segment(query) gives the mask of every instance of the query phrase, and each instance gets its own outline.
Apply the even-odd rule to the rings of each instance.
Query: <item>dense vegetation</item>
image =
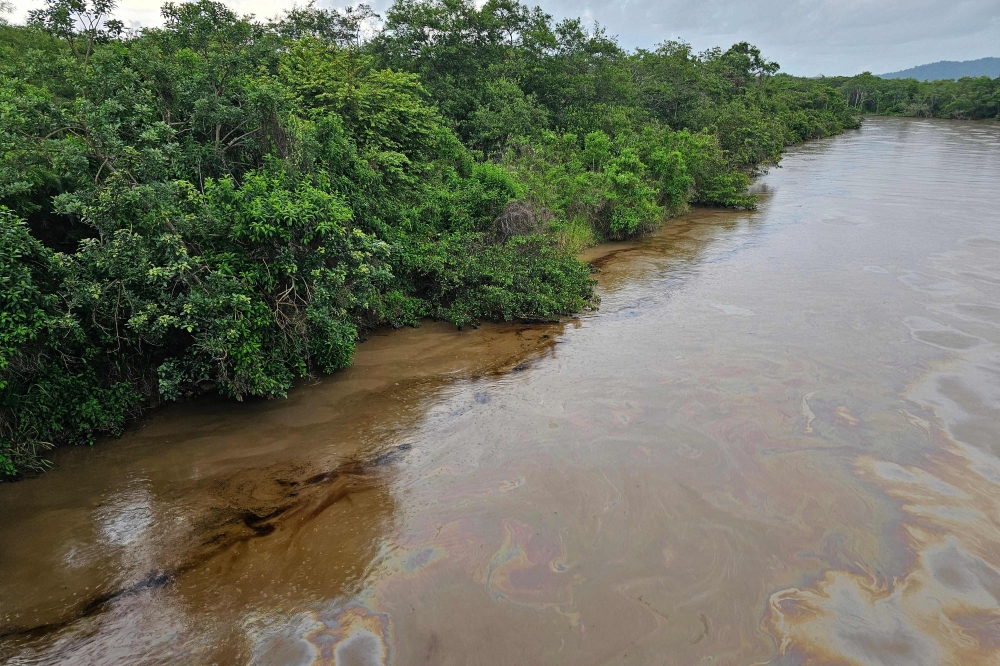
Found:
[[[753,207],[747,188],[751,175],[775,163],[789,143],[836,133],[858,121],[839,93],[825,83],[785,76],[748,43],[698,54],[682,43],[667,42],[650,51],[626,52],[609,36],[573,20],[559,22],[515,0],[397,0],[373,34],[364,34],[376,17],[364,5],[341,12],[301,7],[267,22],[239,16],[213,0],[163,5],[164,26],[132,34],[111,17],[112,0],[50,0],[23,26],[0,25],[0,468],[9,476],[45,466],[39,452],[56,443],[89,443],[96,434],[119,434],[127,420],[156,404],[214,390],[235,398],[284,395],[296,378],[348,366],[358,337],[374,326],[415,324],[426,316],[471,326],[482,320],[547,320],[595,305],[590,272],[575,256],[587,244],[644,233],[691,204]]]
[[[955,80],[920,81],[914,78],[904,79],[885,79],[866,73],[853,77],[829,77],[822,79],[825,83],[838,88],[851,108],[859,112],[880,115],[891,115],[964,119],[987,119],[1000,117],[1000,77],[992,79],[988,77],[965,77]]]

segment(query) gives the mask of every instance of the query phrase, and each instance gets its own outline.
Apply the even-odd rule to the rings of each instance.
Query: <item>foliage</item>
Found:
[[[668,41],[653,51],[626,52],[601,29],[587,30],[579,20],[558,21],[515,0],[399,0],[387,11],[383,29],[372,34],[378,16],[365,4],[339,11],[300,6],[269,22],[238,15],[214,0],[164,4],[163,27],[132,33],[114,18],[111,0],[50,0],[23,26],[0,26],[0,474],[15,474],[43,467],[44,448],[120,433],[127,421],[155,405],[213,390],[234,398],[284,396],[297,378],[348,366],[358,339],[375,326],[414,324],[429,316],[471,327],[483,320],[551,320],[596,305],[589,267],[575,259],[579,249],[603,239],[622,239],[646,232],[693,204],[753,207],[747,188],[751,176],[777,162],[785,145],[857,125],[848,104],[827,84],[783,76],[748,43],[696,54],[685,44]]]
[[[867,72],[854,77],[831,77],[824,80],[839,89],[843,97],[852,108],[859,112],[872,114],[963,119],[979,119],[1000,118],[1000,77],[992,79],[987,76],[977,77],[965,77],[955,80],[919,81],[915,79],[884,79]]]

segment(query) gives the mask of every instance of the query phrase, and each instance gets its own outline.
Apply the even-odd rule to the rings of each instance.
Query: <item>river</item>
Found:
[[[0,487],[0,657],[10,664],[727,664],[996,665],[1000,653],[1000,125],[880,118],[838,137],[797,146],[753,187],[762,195],[756,212],[696,210],[642,241],[596,248],[601,309],[556,325],[490,325],[462,331],[440,324],[377,334],[360,346],[353,368],[296,389],[286,401],[200,401],[168,407],[119,440],[57,451],[51,473]]]

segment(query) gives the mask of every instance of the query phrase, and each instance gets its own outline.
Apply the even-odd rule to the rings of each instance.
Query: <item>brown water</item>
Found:
[[[860,131],[796,148],[756,186],[764,193],[755,213],[697,212],[641,242],[598,250],[603,308],[564,325],[487,327],[460,332],[440,324],[378,335],[360,347],[355,367],[276,402],[205,402],[169,408],[120,441],[58,452],[55,470],[41,478],[0,486],[0,653],[10,664],[734,664],[998,664],[1000,649],[1000,126],[874,118]]]

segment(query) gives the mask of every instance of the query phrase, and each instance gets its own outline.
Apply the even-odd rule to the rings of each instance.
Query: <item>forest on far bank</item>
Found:
[[[156,405],[214,390],[235,399],[284,396],[296,379],[350,365],[355,345],[373,327],[415,325],[428,316],[470,327],[484,320],[553,320],[597,305],[589,267],[576,259],[580,250],[599,241],[636,237],[693,205],[753,208],[749,179],[777,162],[785,146],[859,126],[857,107],[828,81],[788,76],[747,42],[697,53],[680,41],[628,52],[603,30],[552,17],[516,0],[399,0],[380,18],[364,5],[340,11],[301,6],[269,20],[238,15],[214,0],[163,4],[163,26],[130,32],[115,18],[112,0],[50,0],[23,25],[0,25],[0,477],[44,469],[46,448],[121,433],[126,423]]]
[[[1000,77],[994,78],[987,76],[921,81],[914,78],[900,79],[885,79],[866,72],[855,77],[825,77],[818,79],[838,89],[852,109],[865,114],[976,120],[1000,118]]]

